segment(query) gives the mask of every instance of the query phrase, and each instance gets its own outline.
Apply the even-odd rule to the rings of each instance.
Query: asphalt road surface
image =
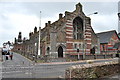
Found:
[[[30,61],[24,57],[19,54],[14,53],[13,56],[13,60],[4,60],[2,63],[2,78],[54,78],[63,77],[64,79],[65,74],[65,70],[69,67],[73,65],[84,64],[86,64],[86,62],[76,62],[72,63],[74,62],[70,63],[71,62],[67,63],[46,63],[42,64],[44,63],[35,64],[31,61]],[[112,60],[98,60],[96,61],[94,62],[101,62],[110,61]]]

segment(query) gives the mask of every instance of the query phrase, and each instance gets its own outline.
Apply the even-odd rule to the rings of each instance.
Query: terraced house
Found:
[[[29,54],[33,54],[38,55],[38,54],[42,56],[48,55],[52,58],[63,58],[68,56],[69,55],[78,55],[79,52],[79,55],[83,55],[83,54],[87,55],[100,53],[100,51],[99,47],[100,47],[99,43],[99,39],[92,28],[91,23],[91,19],[85,15],[82,9],[82,5],[79,3],[77,4],[76,5],[76,9],[72,12],[65,11],[65,16],[62,16],[64,15],[60,13],[59,15],[59,19],[56,21],[52,23],[50,22],[52,21],[48,21],[48,23],[45,23],[45,27],[43,29],[39,28],[38,32],[37,29],[37,27],[34,28],[34,32],[32,32],[28,35],[30,36],[29,40],[24,41],[23,43],[24,45],[26,41],[27,42],[26,47],[23,52],[29,55]]]

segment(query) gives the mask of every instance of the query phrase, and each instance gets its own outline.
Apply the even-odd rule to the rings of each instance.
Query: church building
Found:
[[[34,32],[29,33],[29,40],[27,40],[27,47],[25,47],[30,49],[25,49],[28,51],[24,51],[24,52],[37,55],[44,56],[48,55],[52,58],[62,58],[66,57],[70,55],[70,56],[75,55],[84,55],[99,54],[100,52],[100,48],[99,39],[95,33],[91,25],[91,21],[90,17],[87,17],[84,13],[82,9],[82,5],[79,3],[77,4],[76,5],[76,9],[72,12],[65,11],[65,16],[62,16],[64,15],[60,13],[59,15],[59,19],[56,21],[52,23],[50,22],[52,21],[48,21],[48,23],[45,23],[45,27],[43,29],[39,28],[38,32],[37,29],[37,27],[35,27]]]
[[[65,11],[65,16],[62,16],[64,15],[60,13],[59,15],[59,19],[51,24],[51,21],[48,21],[48,22],[44,28],[39,31],[41,31],[40,36],[40,47],[41,55],[49,55],[54,58],[65,57],[68,55],[78,55],[78,52],[80,56],[81,55],[86,54],[84,55],[96,54],[94,53],[99,54],[100,52],[99,46],[100,48],[99,40],[97,36],[92,28],[91,23],[91,19],[85,15],[83,11],[82,10],[82,6],[79,2],[76,6],[76,9],[72,12]],[[91,50],[95,50],[94,52],[93,54]]]

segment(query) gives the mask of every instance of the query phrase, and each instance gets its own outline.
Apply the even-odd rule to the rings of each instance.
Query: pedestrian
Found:
[[[8,60],[8,55],[6,55],[6,60]]]
[[[13,56],[13,52],[10,51],[10,55],[9,56],[12,61]]]

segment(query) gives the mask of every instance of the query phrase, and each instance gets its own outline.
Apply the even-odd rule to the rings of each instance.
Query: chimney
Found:
[[[59,15],[59,19],[61,19],[63,15],[61,12]]]
[[[45,23],[45,27],[47,27],[48,23]]]
[[[32,34],[32,33],[30,31],[29,36],[30,38]]]
[[[48,21],[48,25],[52,24],[51,23],[51,21]]]
[[[35,25],[34,32],[35,34],[37,31],[37,27]]]

